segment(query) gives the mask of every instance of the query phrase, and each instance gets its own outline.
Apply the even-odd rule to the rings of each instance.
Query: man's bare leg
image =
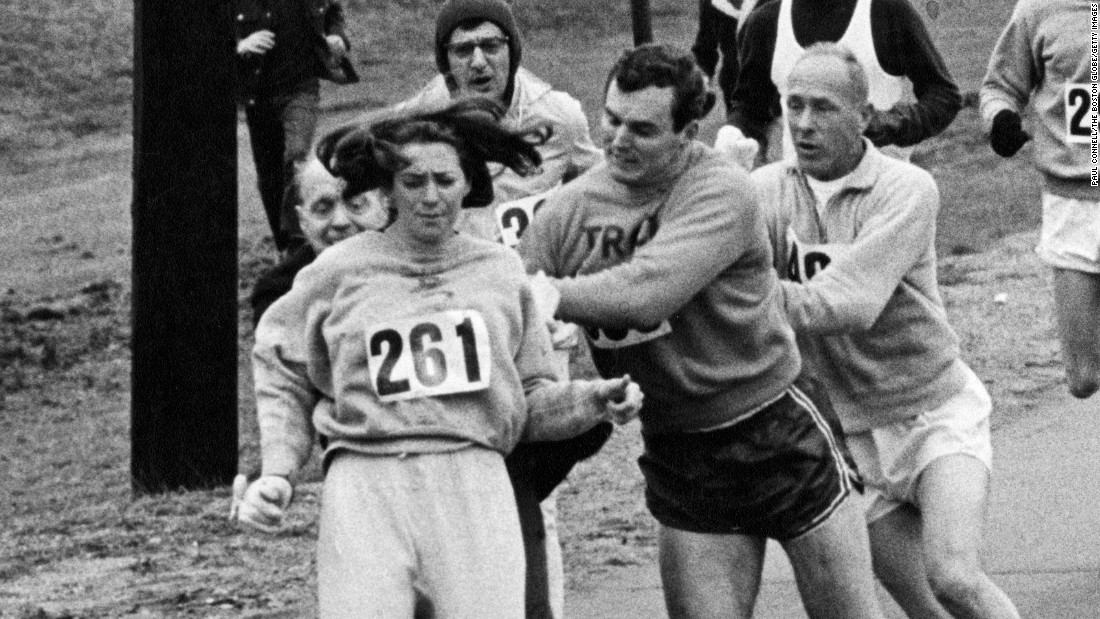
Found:
[[[923,555],[931,587],[937,598],[952,615],[959,619],[1018,619],[1019,615],[1013,603],[983,571],[979,559],[989,482],[987,469],[979,460],[965,454],[953,454],[936,459],[924,470],[918,482],[917,495],[921,517]]]
[[[856,501],[849,497],[826,521],[802,536],[783,542],[783,546],[789,557],[804,606],[810,619],[824,619],[842,617],[853,619],[879,619],[883,617],[878,600],[873,577],[867,529],[863,514]]]
[[[882,584],[908,616],[932,619],[951,619],[951,616],[936,598],[929,583],[927,570],[923,560],[922,536],[920,514],[912,505],[907,504],[894,509],[882,517],[870,523],[869,528],[874,573]]]
[[[1087,398],[1100,389],[1100,275],[1068,269],[1054,268],[1054,293],[1061,345],[1066,366],[1067,377],[1071,394],[1078,398]]]
[[[758,592],[766,539],[746,536],[695,533],[661,526],[659,530],[659,561],[666,606],[670,619],[716,619],[723,618],[750,619]]]

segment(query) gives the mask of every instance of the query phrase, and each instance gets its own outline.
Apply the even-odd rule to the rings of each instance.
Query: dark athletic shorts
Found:
[[[773,404],[730,426],[711,431],[643,434],[645,450],[638,462],[646,480],[646,499],[649,510],[663,526],[686,531],[713,534],[738,534],[786,540],[802,535],[826,520],[854,488],[862,492],[861,482],[843,440],[840,424],[823,392],[801,377]]]

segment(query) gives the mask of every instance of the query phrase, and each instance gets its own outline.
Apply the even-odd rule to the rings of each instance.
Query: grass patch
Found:
[[[56,0],[52,2],[35,2],[28,0],[0,0],[0,94],[0,167],[18,170],[25,166],[27,151],[58,148],[69,142],[100,133],[118,133],[128,128],[132,87],[132,2],[125,0]]]

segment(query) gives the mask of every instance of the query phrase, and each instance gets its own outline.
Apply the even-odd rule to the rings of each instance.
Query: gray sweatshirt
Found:
[[[1045,176],[1046,190],[1051,194],[1074,199],[1100,201],[1100,187],[1090,186],[1091,169],[1089,135],[1091,126],[1089,113],[1090,89],[1097,81],[1090,76],[1090,3],[1086,0],[1020,0],[995,47],[980,92],[982,116],[989,125],[998,112],[1006,109],[1021,113],[1030,101],[1038,116],[1038,124],[1035,128],[1035,165]]]
[[[315,430],[329,438],[326,456],[340,449],[376,454],[444,452],[475,445],[507,454],[519,440],[566,439],[603,420],[595,402],[593,385],[586,381],[560,382],[547,327],[517,255],[503,246],[462,235],[454,235],[436,252],[415,251],[388,234],[368,231],[331,247],[298,273],[291,290],[268,308],[257,328],[253,362],[264,474],[288,474],[302,465],[310,455]]]
[[[965,376],[957,336],[949,325],[937,285],[934,242],[939,196],[933,177],[918,167],[883,156],[865,139],[867,151],[856,169],[848,175],[839,191],[820,209],[803,173],[794,161],[776,162],[752,173],[773,244],[776,268],[780,273],[786,313],[796,333],[809,373],[824,382],[846,431],[855,432],[897,421],[938,406],[962,389]]]

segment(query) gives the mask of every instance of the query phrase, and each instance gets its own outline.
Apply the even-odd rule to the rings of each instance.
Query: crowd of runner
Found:
[[[644,44],[609,62],[595,143],[580,103],[520,66],[526,50],[510,5],[502,0],[447,0],[436,17],[434,59],[439,74],[410,99],[367,114],[303,149],[312,139],[318,78],[353,81],[340,4],[332,0],[238,1],[240,66],[253,77],[245,100],[263,199],[282,260],[256,284],[254,368],[263,472],[235,485],[232,517],[261,531],[278,531],[293,496],[293,476],[320,443],[325,474],[317,555],[319,611],[322,617],[562,618],[564,590],[554,491],[579,461],[596,455],[615,427],[639,418],[646,506],[658,523],[659,564],[667,614],[674,618],[751,617],[769,538],[778,542],[790,560],[806,613],[812,618],[881,617],[876,579],[910,617],[1018,618],[1014,605],[982,569],[980,555],[992,464],[989,393],[966,361],[938,290],[935,238],[940,196],[933,176],[908,161],[913,146],[947,128],[962,105],[959,91],[909,0],[700,0],[701,28],[691,52],[663,44]],[[1100,389],[1100,194],[1089,148],[1096,140],[1095,63],[1091,61],[1086,0],[1020,0],[995,47],[980,92],[981,111],[993,151],[1010,158],[1034,136],[1034,163],[1043,176],[1040,257],[1052,267],[1055,307],[1070,393],[1085,399]],[[713,148],[699,140],[700,123],[715,107],[720,89],[728,121]]]

